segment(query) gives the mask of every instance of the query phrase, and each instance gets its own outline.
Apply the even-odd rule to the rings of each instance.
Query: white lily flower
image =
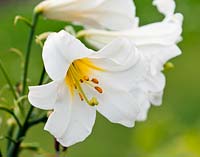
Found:
[[[173,15],[176,7],[175,1],[173,0],[153,0],[153,5],[155,5],[160,13],[164,14],[166,17]]]
[[[145,100],[144,104],[142,108],[141,116],[139,116],[138,120],[145,120],[146,116],[145,108],[147,112],[151,104],[157,105],[161,105],[162,101],[162,96],[165,85],[165,77],[161,72],[163,69],[163,65],[169,60],[174,57],[181,54],[180,50],[176,44],[181,40],[182,26],[183,16],[177,13],[161,22],[157,22],[155,23],[146,25],[132,29],[128,30],[120,31],[93,30],[85,30],[79,33],[78,36],[84,36],[87,42],[97,48],[101,48],[110,42],[119,37],[123,37],[128,39],[134,43],[140,53],[145,57],[146,61],[149,65],[149,75],[147,75],[146,81],[142,82],[145,84],[144,92],[145,90],[147,99],[143,99]],[[148,99],[150,101],[145,101]]]
[[[133,27],[138,24],[138,20],[135,16],[135,6],[132,0],[46,0],[42,2],[35,8],[35,12],[40,12],[46,17],[50,19],[54,19],[56,20],[76,22],[93,28],[103,28],[107,29],[116,30],[128,29]]]
[[[92,29],[84,30],[78,33],[78,36],[84,36],[87,41],[91,44],[97,48],[101,48],[110,42],[114,39],[121,37],[127,38],[131,40],[137,46],[145,45],[150,44],[171,45],[176,43],[180,41],[181,39],[182,28],[183,16],[178,13],[163,21],[145,25],[140,27],[137,27],[133,29],[131,29],[120,31],[111,31]]]
[[[61,32],[52,34],[48,37],[43,49],[43,59],[46,70],[48,74],[53,81],[46,85],[30,87],[28,97],[31,104],[36,107],[47,110],[53,110],[45,126],[45,130],[49,131],[62,145],[67,147],[83,140],[89,135],[95,122],[96,110],[98,111],[109,120],[114,123],[118,123],[128,127],[133,127],[138,114],[140,110],[140,106],[144,101],[145,97],[141,87],[137,85],[144,79],[146,73],[146,64],[143,57],[129,40],[125,39],[119,39],[115,40],[101,50],[97,52],[87,48],[77,39],[64,31]]]

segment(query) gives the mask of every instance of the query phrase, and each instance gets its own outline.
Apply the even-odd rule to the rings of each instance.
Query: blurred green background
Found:
[[[172,61],[176,68],[166,73],[167,77],[167,84],[162,107],[152,107],[149,113],[147,122],[138,122],[133,129],[129,129],[116,124],[112,124],[105,119],[100,115],[97,116],[97,120],[91,136],[84,142],[71,147],[68,151],[68,157],[154,157],[200,157],[200,70],[198,70],[200,67],[200,0],[177,0],[177,12],[183,13],[185,18],[184,23],[183,41],[179,44],[184,54]],[[38,0],[30,1],[32,0],[21,1],[19,0],[11,3],[0,3],[0,58],[5,64],[14,85],[21,77],[20,64],[20,60],[17,55],[9,52],[9,48],[14,47],[18,48],[23,51],[25,46],[28,35],[28,27],[21,23],[14,27],[13,22],[15,16],[20,14],[31,19],[33,7],[40,1]],[[25,157],[29,155],[34,157],[53,156],[54,151],[53,144],[53,139],[47,132],[43,131],[43,126],[42,124],[31,129],[28,134],[25,142],[38,142],[43,150],[43,154],[32,153],[27,155],[27,152],[23,152],[20,156]],[[135,0],[137,7],[137,14],[140,18],[142,24],[146,24],[152,22],[161,20],[163,18],[151,4],[152,0]],[[41,51],[40,47],[35,44],[31,56],[31,62],[29,76],[32,85],[37,83],[42,69]],[[66,23],[54,21],[46,21],[41,18],[38,25],[37,34],[47,31],[58,31],[66,25]],[[0,125],[0,136],[6,132],[4,123]],[[0,140],[0,147],[5,154],[5,140]],[[5,84],[5,80],[0,73],[0,88]],[[7,117],[0,111],[0,117],[5,121]],[[7,92],[6,96],[11,97]],[[9,100],[10,104],[13,101]]]

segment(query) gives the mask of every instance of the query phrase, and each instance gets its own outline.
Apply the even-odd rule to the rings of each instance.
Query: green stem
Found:
[[[28,129],[32,126],[41,122],[45,121],[48,118],[45,116],[40,118],[36,120],[29,123],[29,120],[34,109],[34,107],[32,106],[30,106],[29,110],[26,117],[23,127],[18,131],[17,137],[16,140],[17,138],[17,143],[12,143],[12,145],[11,145],[9,150],[8,151],[8,157],[16,157],[18,156],[18,152],[20,145],[22,141],[21,139],[25,136]],[[43,66],[43,69],[38,85],[41,85],[43,82],[45,74],[45,70]]]
[[[12,84],[9,77],[8,76],[8,75],[5,69],[1,60],[0,61],[0,68],[9,86],[13,95],[16,100],[18,99],[18,97]]]
[[[23,96],[25,94],[27,85],[27,79],[28,69],[30,57],[31,49],[35,32],[35,30],[39,16],[39,15],[37,12],[33,17],[31,28],[28,41],[26,54],[24,67],[24,71],[22,80],[22,84],[23,86],[21,95]],[[29,127],[28,126],[28,121],[31,116],[32,113],[34,108],[31,105],[30,107],[27,114],[24,122],[21,128],[20,127],[17,133],[16,140],[17,141],[16,143],[12,143],[9,148],[8,151],[7,157],[17,157],[19,152],[19,148],[24,136],[25,136],[27,131]]]
[[[35,30],[37,23],[39,15],[38,13],[36,14],[34,14],[33,18],[30,32],[29,36],[29,40],[28,41],[26,53],[24,67],[24,71],[22,81],[23,88],[22,89],[22,95],[24,95],[26,91],[27,81],[28,70],[30,57],[31,49],[32,45],[35,32]]]
[[[17,138],[16,143],[11,143],[10,148],[9,146],[7,157],[17,157],[19,152],[19,148],[22,141],[22,139],[25,135],[27,131],[28,130],[27,125],[24,125],[23,127],[18,130],[16,140]]]
[[[20,128],[22,127],[22,126],[18,118],[15,114],[14,112],[7,108],[2,106],[0,106],[0,110],[2,110],[12,115],[13,117],[16,121]]]
[[[29,122],[29,127],[30,127],[37,124],[42,122],[46,122],[47,120],[47,115],[46,115],[44,116],[43,116],[35,120]]]
[[[6,156],[11,157],[17,157],[19,152],[19,148],[22,141],[26,134],[29,127],[28,126],[28,121],[34,108],[31,106],[30,107],[30,108],[27,114],[24,124],[18,131],[16,139],[17,142],[16,143],[12,143],[9,148],[8,151],[8,155]]]
[[[44,80],[45,74],[46,72],[44,66],[43,67],[43,68],[40,78],[38,85],[42,85]]]
[[[0,157],[2,157],[1,148],[0,150]]]

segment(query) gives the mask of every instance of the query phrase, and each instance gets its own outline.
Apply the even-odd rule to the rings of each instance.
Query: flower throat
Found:
[[[83,89],[81,84],[85,84],[97,91],[97,92],[101,94],[103,93],[103,89],[97,85],[99,85],[99,80],[96,78],[92,78],[88,77],[91,75],[92,70],[104,71],[104,70],[94,65],[88,58],[83,58],[85,59],[80,59],[73,61],[69,68],[66,77],[66,82],[69,87],[69,88],[72,95],[73,97],[76,90],[77,91],[81,101],[86,101],[87,104],[91,106],[97,106],[99,103],[96,97],[92,97],[91,99],[88,98]]]

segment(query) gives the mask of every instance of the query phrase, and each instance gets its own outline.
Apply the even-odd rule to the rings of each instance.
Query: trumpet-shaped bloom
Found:
[[[121,37],[127,38],[131,40],[136,46],[149,45],[153,45],[157,44],[162,45],[171,45],[175,44],[181,40],[182,27],[183,17],[181,14],[178,13],[168,18],[163,21],[145,25],[140,27],[137,27],[133,29],[131,29],[120,31],[111,31],[92,29],[80,31],[78,35],[80,36],[84,36],[87,41],[91,44],[97,48],[101,48],[114,39]]]
[[[42,2],[35,8],[36,13],[37,12],[42,12],[43,15],[48,18],[57,20],[66,21],[76,22],[93,28],[104,28],[114,30],[119,30],[126,29],[134,27],[134,25],[137,25],[137,18],[135,18],[135,6],[132,0],[46,0]]]
[[[97,48],[101,48],[110,42],[117,38],[122,37],[129,39],[136,46],[138,50],[145,58],[148,65],[149,63],[149,74],[141,85],[146,96],[143,103],[143,108],[138,116],[138,120],[146,120],[147,112],[151,104],[157,105],[161,105],[163,92],[165,85],[165,77],[161,72],[163,69],[163,65],[169,60],[174,57],[181,54],[180,50],[176,44],[181,40],[182,27],[183,17],[182,15],[178,13],[173,15],[174,9],[174,1],[170,1],[164,5],[162,0],[155,0],[153,4],[157,5],[158,9],[167,16],[163,21],[145,25],[140,27],[136,27],[132,29],[120,31],[116,31],[96,30],[92,29],[83,31],[78,34],[80,36],[84,36],[87,42]],[[163,6],[167,7],[164,10]]]
[[[34,86],[29,88],[29,93],[28,97],[31,104],[36,107],[47,110],[53,110],[45,126],[45,130],[49,131],[63,146],[68,146],[84,140],[91,132],[95,122],[96,110],[98,111],[109,120],[114,123],[118,123],[128,127],[133,127],[141,108],[141,104],[145,101],[145,96],[141,86],[139,86],[146,76],[147,74],[147,67],[143,55],[139,53],[133,44],[128,39],[119,39],[115,40],[99,51],[97,52],[87,48],[78,40],[64,31],[50,35],[44,45],[43,52],[43,59],[46,70],[48,74],[53,81],[48,84],[40,86]]]

